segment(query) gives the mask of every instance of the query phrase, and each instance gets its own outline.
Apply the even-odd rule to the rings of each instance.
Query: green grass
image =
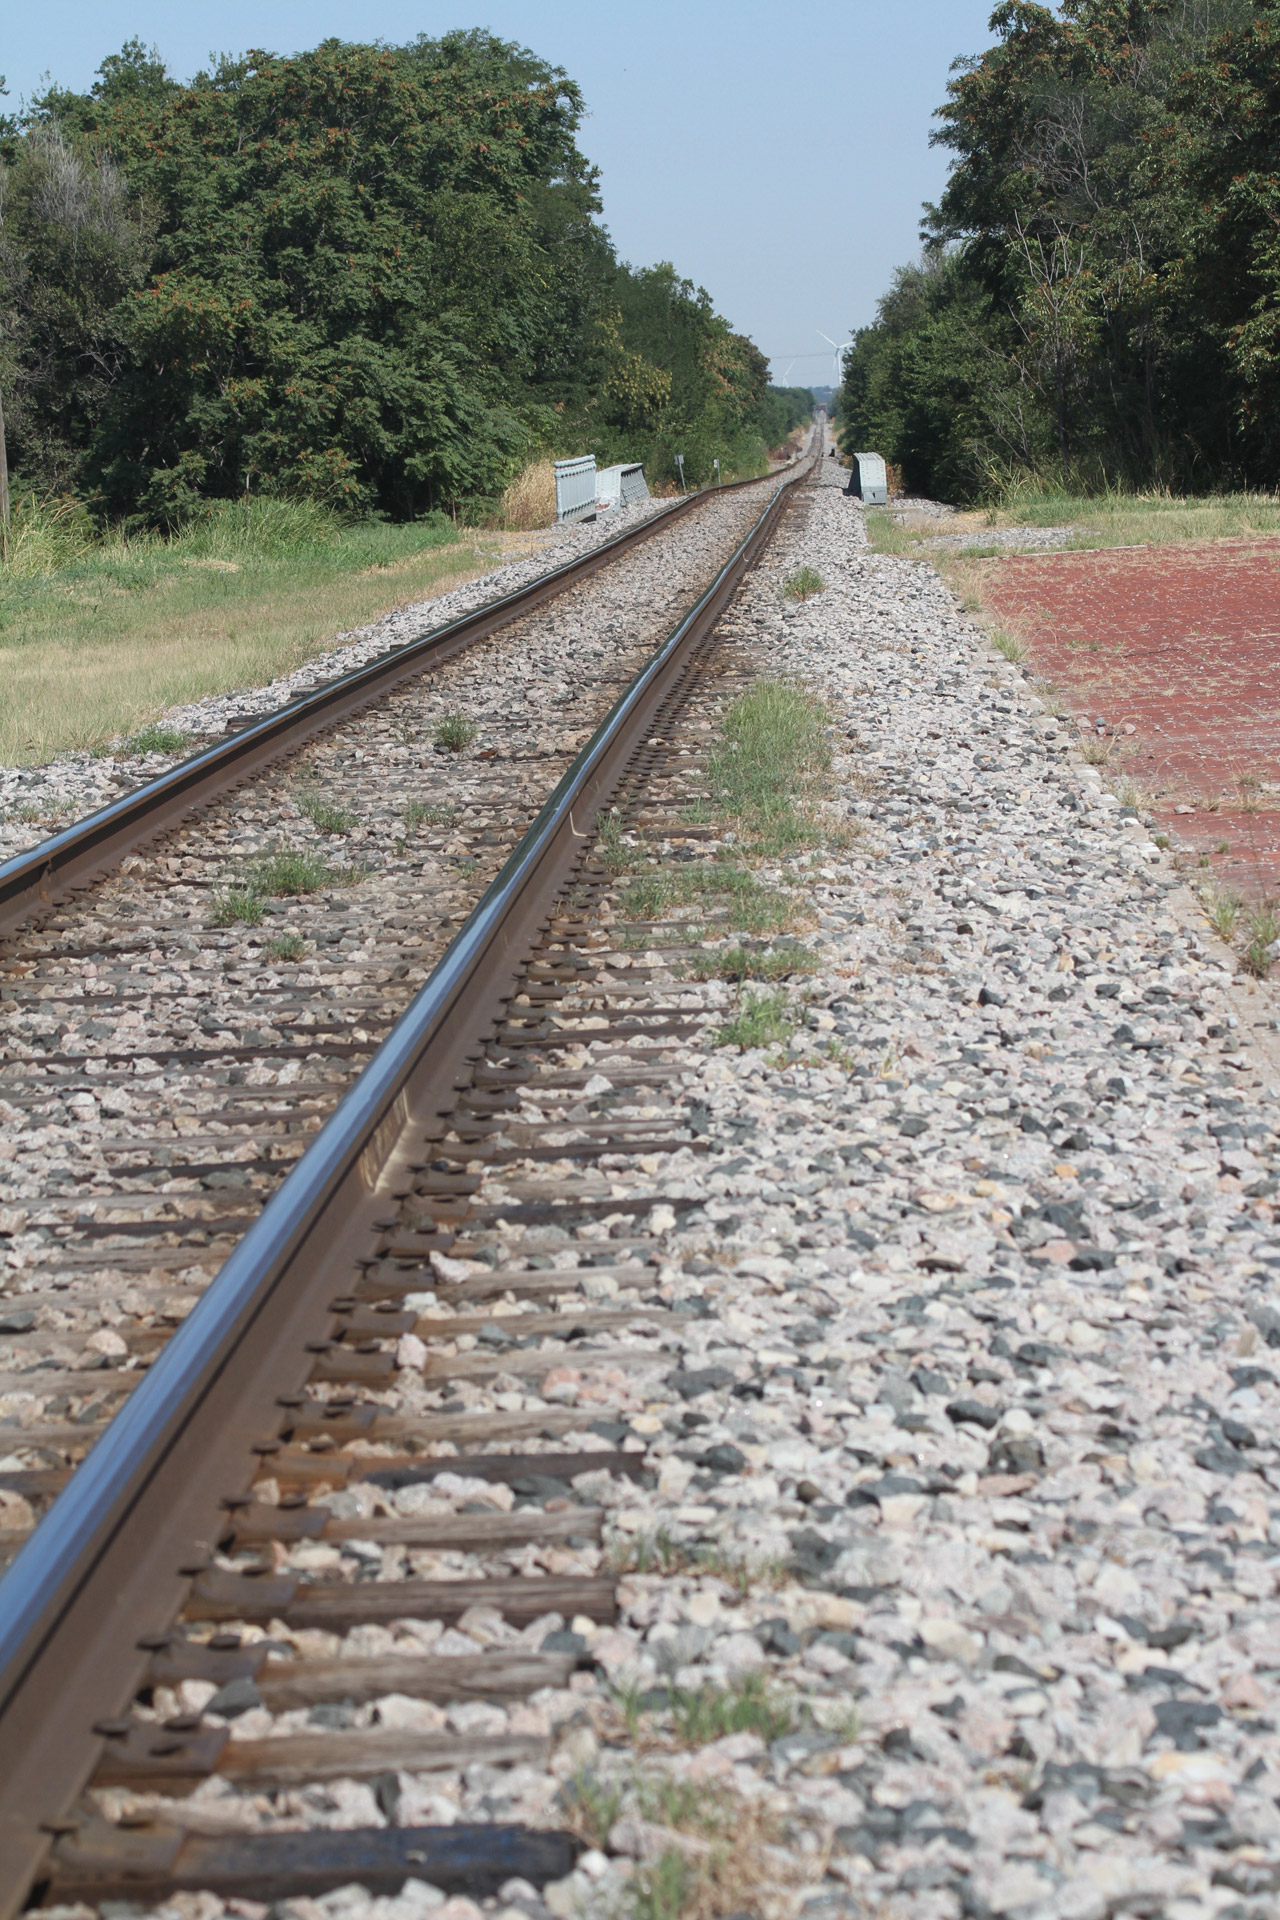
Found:
[[[266,943],[264,951],[269,959],[282,962],[293,962],[302,959],[306,952],[306,942],[298,935],[291,932],[275,937]]]
[[[264,903],[259,893],[249,886],[233,884],[213,892],[210,914],[211,924],[217,927],[229,927],[236,924],[255,926],[261,924],[265,911]]]
[[[727,861],[714,860],[690,864],[659,873],[641,875],[624,890],[621,903],[624,914],[634,920],[659,920],[673,909],[694,904],[704,908],[713,903],[723,907],[728,924],[733,930],[758,935],[781,931],[788,923],[795,909],[781,894],[758,880],[753,874]]]
[[[694,1872],[677,1848],[669,1847],[654,1861],[638,1869],[631,1887],[631,1912],[635,1920],[679,1920],[688,1913],[696,1892]]]
[[[10,557],[0,568],[0,763],[27,765],[69,749],[104,750],[113,739],[143,740],[167,707],[269,681],[332,645],[336,635],[483,571],[505,548],[498,536],[462,544],[443,515],[401,527],[377,520],[347,521],[312,503],[280,500],[211,503],[206,513],[178,535],[98,533],[86,514],[69,503],[26,498],[16,508]]]
[[[624,1796],[619,1783],[603,1781],[593,1769],[583,1767],[573,1774],[561,1789],[561,1798],[575,1830],[589,1845],[604,1849],[609,1833],[621,1810]]]
[[[326,834],[346,834],[356,825],[358,816],[352,811],[324,799],[318,792],[304,788],[294,794],[295,803],[304,816],[310,819],[319,831]]]
[[[684,977],[702,981],[713,979],[741,982],[748,979],[774,981],[800,973],[808,974],[816,971],[820,963],[817,955],[802,946],[787,946],[776,950],[750,949],[738,946],[693,957],[684,967]]]
[[[247,863],[241,875],[213,893],[210,916],[212,926],[261,925],[265,912],[265,903],[268,898],[299,897],[326,888],[353,884],[362,877],[360,869],[336,869],[315,851],[276,848]],[[304,948],[300,937],[287,933],[271,943],[267,951],[277,958],[290,959],[301,957]]]
[[[410,802],[405,806],[403,815],[404,823],[409,830],[414,831],[424,826],[451,824],[456,816],[456,809],[450,805],[436,806],[416,800]]]
[[[435,746],[450,752],[462,752],[476,739],[479,730],[476,723],[460,713],[447,715],[437,726],[433,735]]]
[[[723,1691],[706,1684],[695,1690],[673,1692],[671,1705],[676,1735],[686,1746],[698,1748],[731,1734],[747,1731],[756,1733],[767,1743],[779,1738],[791,1728],[793,1716],[791,1702],[773,1691],[764,1677],[755,1673],[744,1676],[732,1687]]]
[[[173,754],[181,752],[190,745],[189,736],[181,730],[155,725],[143,728],[126,739],[120,751],[121,757],[133,757],[153,753]]]
[[[1242,903],[1238,896],[1227,892],[1215,891],[1206,902],[1206,912],[1212,928],[1224,942],[1231,943],[1234,938],[1242,907]]]
[[[257,894],[274,897],[302,896],[328,887],[349,884],[359,876],[353,871],[334,868],[320,854],[310,851],[281,849],[258,857],[246,867],[246,884]]]
[[[1015,664],[1023,660],[1026,656],[1027,649],[1021,641],[1003,630],[997,629],[989,631],[989,637],[994,647],[1005,659]]]
[[[1247,938],[1242,957],[1242,963],[1246,971],[1259,978],[1267,978],[1273,962],[1266,949],[1280,937],[1280,910],[1274,904],[1265,903],[1250,913],[1247,924]]]
[[[595,823],[596,836],[594,852],[598,861],[610,874],[619,875],[626,871],[636,858],[637,849],[625,842],[621,819],[616,810],[611,809],[600,814]]]
[[[812,567],[804,566],[795,571],[787,577],[782,590],[785,597],[802,602],[824,590],[825,583],[821,575]]]
[[[826,709],[816,697],[801,688],[776,680],[759,680],[733,702],[725,715],[721,741],[712,754],[707,769],[715,801],[723,814],[737,823],[752,851],[772,858],[829,839],[809,808],[823,796],[829,784],[832,755]]]
[[[716,1045],[735,1046],[743,1051],[783,1044],[789,1039],[795,1027],[786,992],[780,990],[772,993],[745,995],[736,1015],[720,1027],[715,1037]]]

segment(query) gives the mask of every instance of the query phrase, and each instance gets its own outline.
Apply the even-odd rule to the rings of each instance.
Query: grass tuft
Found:
[[[406,827],[412,831],[425,826],[451,824],[456,816],[456,809],[450,805],[438,806],[415,800],[405,806],[403,816]]]
[[[768,1744],[790,1730],[793,1716],[791,1703],[772,1690],[762,1675],[754,1673],[743,1676],[733,1687],[723,1691],[706,1684],[695,1690],[675,1690],[672,1695],[672,1710],[677,1737],[689,1747],[701,1747],[726,1736],[747,1731],[756,1733]]]
[[[817,970],[820,963],[817,955],[802,946],[787,946],[777,949],[749,949],[739,945],[694,957],[684,968],[685,977],[696,980],[720,979],[739,983],[748,979],[774,981],[796,974],[810,974]]]
[[[802,602],[825,589],[825,582],[820,574],[812,567],[804,566],[794,571],[785,581],[782,590],[785,597],[789,599]]]
[[[1018,639],[1004,630],[997,629],[990,632],[989,637],[994,648],[1009,662],[1016,664],[1025,659],[1027,652],[1026,646]]]
[[[261,924],[265,911],[264,902],[256,890],[249,886],[233,884],[213,892],[210,918],[211,924],[217,927],[229,927],[236,924],[255,926]]]
[[[620,1784],[605,1781],[592,1769],[583,1767],[572,1775],[561,1790],[561,1800],[575,1833],[590,1846],[604,1849],[610,1832],[621,1811],[624,1795]]]
[[[626,871],[636,858],[637,849],[627,843],[623,837],[622,821],[616,810],[610,809],[597,816],[596,825],[595,856],[606,871],[616,876]]]
[[[326,834],[346,834],[356,825],[358,816],[352,811],[326,800],[317,791],[304,789],[294,793],[295,803],[302,814],[311,820],[319,831]]]
[[[272,960],[282,962],[293,962],[302,959],[306,952],[306,944],[300,936],[294,933],[286,933],[275,937],[268,941],[264,950],[267,957]]]
[[[1242,956],[1242,964],[1245,970],[1259,978],[1267,977],[1273,963],[1272,956],[1268,950],[1280,937],[1280,910],[1274,903],[1265,903],[1250,914],[1247,923],[1247,940]]]
[[[434,743],[438,748],[455,753],[464,751],[476,738],[479,730],[476,723],[460,713],[456,712],[445,717],[437,726],[434,733]]]
[[[136,757],[152,753],[162,753],[169,754],[181,752],[190,744],[188,735],[183,731],[152,724],[127,737],[120,751],[122,757]]]
[[[656,1860],[640,1868],[631,1885],[633,1920],[679,1920],[688,1915],[694,1892],[693,1870],[675,1846],[664,1850]]]
[[[1230,943],[1234,938],[1243,903],[1238,896],[1227,892],[1215,891],[1206,902],[1206,910],[1211,926],[1223,941]]]
[[[254,893],[274,897],[301,896],[331,886],[348,884],[358,876],[353,871],[334,868],[318,854],[311,851],[278,850],[255,858],[246,871],[246,884]]]
[[[780,931],[788,924],[794,910],[786,899],[746,870],[725,861],[694,862],[662,873],[641,875],[625,889],[622,899],[623,912],[632,919],[656,920],[671,908],[715,900],[723,904],[728,924],[734,930],[759,936]]]
[[[789,1039],[795,1027],[785,990],[745,996],[737,1014],[718,1029],[714,1043],[721,1046],[735,1046],[743,1051],[783,1044]]]

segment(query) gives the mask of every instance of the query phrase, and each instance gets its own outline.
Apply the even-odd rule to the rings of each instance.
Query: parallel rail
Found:
[[[192,812],[243,783],[268,766],[403,683],[442,666],[453,657],[576,586],[728,488],[695,493],[573,561],[327,683],[200,752],[50,838],[0,864],[0,938],[118,866],[131,852],[171,829]],[[733,483],[735,489],[763,484],[760,478]]]
[[[58,1835],[74,1832],[76,1799],[122,1734],[122,1718],[201,1574],[207,1579],[229,1506],[243,1499],[260,1458],[294,1430],[318,1352],[332,1338],[334,1299],[365,1266],[425,1139],[439,1138],[484,1049],[483,1038],[519,989],[525,962],[601,811],[644,746],[659,708],[680,688],[696,653],[768,542],[811,460],[783,478],[759,520],[701,599],[649,661],[582,750],[417,997],[19,1553],[0,1585],[0,1920],[10,1920],[40,1881]],[[400,654],[363,669],[180,768],[40,850],[47,889],[66,889],[201,798],[421,667],[424,651],[438,659],[590,572],[648,526],[417,644],[417,665]],[[382,1868],[347,1861],[337,1878],[310,1879],[300,1854],[296,1890],[358,1878],[396,1885],[406,1870],[403,1851],[387,1840]],[[59,1888],[75,1881],[75,1840],[62,1840]],[[32,856],[22,892],[10,862],[10,902],[33,899]]]

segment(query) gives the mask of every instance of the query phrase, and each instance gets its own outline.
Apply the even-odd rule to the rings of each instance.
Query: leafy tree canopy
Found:
[[[687,439],[696,461],[743,439],[760,446],[765,361],[671,266],[635,273],[619,264],[599,220],[598,180],[575,144],[582,97],[569,77],[528,50],[475,30],[393,47],[329,41],[292,59],[254,50],[179,84],[136,38],[104,62],[86,94],[51,87],[13,143],[0,180],[0,292],[4,297],[0,376],[17,464],[32,481],[88,489],[105,511],[176,526],[205,498],[273,490],[409,517],[438,503],[493,495],[523,458],[574,433],[608,452],[662,456],[673,436]]]
[[[991,17],[997,43],[979,59],[958,62],[935,138],[956,156],[940,205],[925,209],[925,262],[899,279],[849,357],[840,407],[859,439],[877,439],[916,485],[974,498],[1023,473],[1068,484],[1274,484],[1280,447],[1273,424],[1280,343],[1277,229],[1280,134],[1280,0],[1062,0],[1057,7],[1003,0]]]

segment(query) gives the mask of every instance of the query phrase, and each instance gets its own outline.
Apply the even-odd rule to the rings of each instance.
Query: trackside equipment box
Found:
[[[888,488],[885,460],[874,452],[859,452],[854,455],[853,488],[866,506],[888,504]]]

